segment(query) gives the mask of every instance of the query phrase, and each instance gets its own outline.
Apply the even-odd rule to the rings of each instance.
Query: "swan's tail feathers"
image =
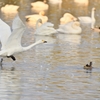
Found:
[[[13,30],[16,29],[21,28],[25,28],[25,26],[21,19],[20,18],[18,14],[14,19],[12,24],[12,28]]]

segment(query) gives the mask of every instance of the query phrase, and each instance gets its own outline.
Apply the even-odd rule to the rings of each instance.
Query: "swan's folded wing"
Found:
[[[8,38],[11,34],[11,30],[9,25],[8,25],[3,21],[0,19],[0,41],[2,45],[2,48],[0,49],[3,49],[3,47],[6,43],[8,39]]]
[[[8,39],[4,49],[7,49],[13,47],[20,47],[21,45],[21,40],[22,36],[25,31],[26,26],[25,28],[25,26],[19,17],[18,15],[14,20],[12,26],[13,26],[12,29],[13,27],[13,32],[12,33]]]

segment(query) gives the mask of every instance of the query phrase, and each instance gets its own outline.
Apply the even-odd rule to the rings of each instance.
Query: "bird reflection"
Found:
[[[79,45],[81,41],[81,35],[72,35],[62,34],[58,34],[57,37],[59,39],[62,41],[65,41],[71,44],[76,45],[74,44],[78,45],[77,44]]]
[[[20,83],[20,79],[19,75],[20,75],[18,71],[12,71],[14,72],[7,70],[2,70],[0,73],[0,97],[2,97],[2,99],[8,99],[9,97],[9,100],[19,100],[21,93]]]

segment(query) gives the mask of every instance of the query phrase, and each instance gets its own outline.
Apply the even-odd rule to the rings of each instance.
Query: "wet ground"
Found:
[[[82,31],[81,35],[74,35],[58,34],[55,36],[34,36],[34,33],[32,29],[30,29],[27,25],[27,30],[24,35],[22,41],[23,45],[26,46],[32,43],[36,40],[43,39],[48,40],[48,43],[44,44],[38,45],[28,51],[15,55],[17,60],[16,62],[12,62],[12,60],[7,58],[4,59],[3,66],[4,70],[0,70],[0,100],[100,100],[100,33],[95,32],[91,29],[89,25],[86,25],[82,24],[81,27],[82,27]],[[99,9],[100,1],[98,0],[90,0],[89,5],[87,6],[78,5],[74,3],[74,0],[63,0],[62,4],[57,5],[59,4],[54,5],[49,3],[50,7],[49,12],[48,10],[47,16],[49,17],[49,21],[55,24],[55,28],[57,28],[59,24],[59,20],[62,15],[66,12],[74,13],[73,14],[77,17],[81,15],[87,15],[89,16],[91,12],[91,8],[94,7],[96,8],[96,12],[95,16],[97,21],[96,20],[96,25],[100,25],[100,21],[99,16],[100,18],[100,13]],[[20,4],[19,14],[23,22],[27,24],[25,21],[25,15],[32,14],[31,8],[29,4],[31,3],[31,1],[25,0],[23,6],[22,1],[16,4]],[[10,26],[15,15],[14,14],[10,15],[6,15],[2,13],[1,14],[1,19],[2,19],[7,23],[8,23]],[[83,69],[83,66],[90,62],[91,60],[93,63],[93,68],[91,72],[91,73]],[[11,71],[11,67],[15,67],[14,71]]]

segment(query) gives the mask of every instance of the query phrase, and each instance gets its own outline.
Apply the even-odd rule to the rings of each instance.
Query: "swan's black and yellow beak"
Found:
[[[47,41],[43,40],[42,39],[43,43],[47,43]]]

